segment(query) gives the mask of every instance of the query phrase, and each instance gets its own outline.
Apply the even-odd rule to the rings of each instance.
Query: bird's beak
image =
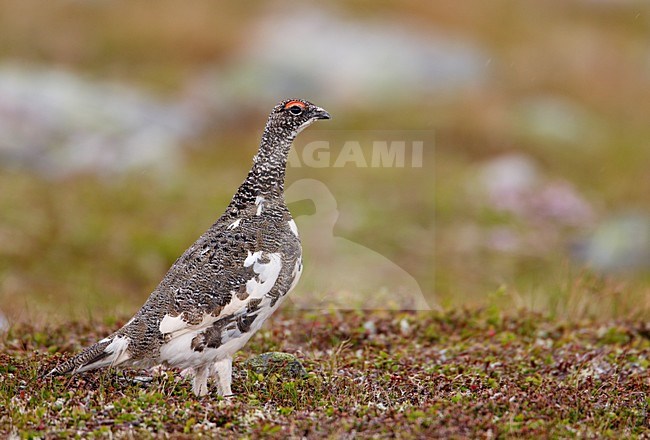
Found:
[[[331,117],[329,113],[325,110],[317,106],[313,113],[314,117],[317,119],[331,119]]]

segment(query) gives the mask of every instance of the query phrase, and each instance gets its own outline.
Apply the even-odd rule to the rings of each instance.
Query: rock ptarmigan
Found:
[[[262,325],[265,320],[275,311],[298,281],[302,270],[301,246],[296,226],[284,200],[284,183],[287,158],[293,141],[298,133],[318,119],[329,119],[330,115],[323,109],[303,100],[293,99],[278,104],[271,112],[249,174],[234,196],[223,215],[176,261],[136,315],[117,331],[52,369],[48,375],[75,373],[110,366],[145,368],[161,365],[185,369],[193,373],[193,392],[200,397],[208,393],[207,380],[209,376],[217,376],[220,395],[231,395],[232,357]]]

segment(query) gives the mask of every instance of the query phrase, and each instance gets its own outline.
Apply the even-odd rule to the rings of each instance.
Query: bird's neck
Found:
[[[294,136],[288,138],[267,126],[263,134],[258,152],[253,159],[253,165],[245,180],[240,186],[229,206],[228,211],[234,213],[256,202],[257,197],[263,197],[266,201],[283,200],[286,166],[289,152]]]

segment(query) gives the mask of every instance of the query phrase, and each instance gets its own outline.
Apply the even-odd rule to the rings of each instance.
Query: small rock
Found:
[[[408,336],[410,333],[410,325],[407,319],[406,318],[402,318],[404,319],[401,319],[399,324],[400,326],[400,331],[403,336]]]
[[[267,352],[249,359],[243,362],[243,367],[256,373],[266,375],[273,373],[277,373],[295,378],[307,376],[307,373],[300,361],[294,355],[280,352]]]
[[[368,321],[363,324],[363,326],[364,328],[369,335],[375,335],[377,331],[375,323],[372,321]]]
[[[132,378],[132,382],[135,384],[139,384],[144,385],[151,383],[153,381],[153,377],[147,376],[136,376]]]

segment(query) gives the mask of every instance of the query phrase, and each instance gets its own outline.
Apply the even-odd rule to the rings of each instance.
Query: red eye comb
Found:
[[[305,108],[305,104],[302,102],[297,100],[293,100],[288,102],[284,105],[284,109],[287,109],[293,106],[297,106],[303,109]]]

